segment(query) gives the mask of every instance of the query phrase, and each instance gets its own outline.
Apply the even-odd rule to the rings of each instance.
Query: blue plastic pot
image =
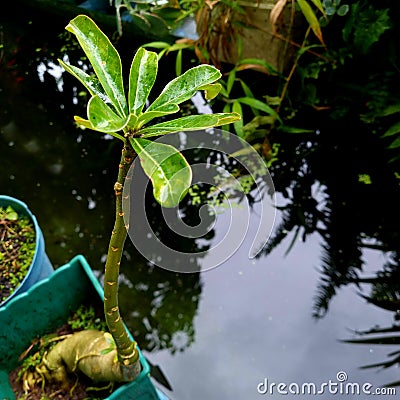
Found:
[[[52,332],[68,320],[71,314],[82,304],[87,304],[97,296],[103,299],[103,289],[83,255],[78,255],[65,265],[59,268],[49,277],[33,285],[29,290],[10,300],[5,307],[0,307],[0,400],[16,400],[9,384],[8,373],[19,365],[18,359],[31,343],[33,339]],[[141,367],[141,372],[135,381],[122,385],[109,396],[106,400],[169,400],[166,396],[157,389],[150,378],[150,366],[139,348]]]
[[[36,218],[25,203],[15,198],[4,195],[0,195],[0,207],[5,207],[10,206],[19,214],[27,215],[32,221],[34,225],[36,236],[36,245],[34,257],[30,267],[25,277],[21,283],[9,297],[4,302],[0,303],[0,307],[4,306],[6,303],[14,297],[26,291],[34,284],[52,274],[54,270],[45,251],[45,243],[43,235]]]

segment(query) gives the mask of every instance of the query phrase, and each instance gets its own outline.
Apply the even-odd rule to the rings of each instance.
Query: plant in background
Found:
[[[34,225],[28,216],[24,215],[20,215],[10,206],[5,208],[0,206],[0,236],[1,240],[0,249],[0,303],[6,300],[22,282],[26,275],[32,262],[36,248],[36,237]]]
[[[382,135],[382,139],[389,141],[388,148],[394,152],[391,161],[399,160],[400,156],[397,151],[400,146],[400,103],[388,105],[381,113],[376,116],[379,119],[383,118],[384,120],[388,119],[392,119],[391,123],[389,123],[389,127]]]
[[[244,30],[256,31],[261,37],[266,38],[264,34],[268,31],[268,27],[264,26],[264,20],[261,24],[254,22],[255,12],[269,14],[271,23],[272,34],[287,42],[292,42],[291,34],[295,21],[294,13],[297,8],[307,21],[309,27],[323,45],[321,25],[317,16],[319,12],[326,17],[324,7],[320,0],[298,0],[256,1],[252,2],[236,0],[219,0],[215,1],[193,0],[179,0],[179,5],[183,11],[179,19],[192,15],[196,21],[197,40],[188,39],[187,42],[192,44],[195,52],[200,62],[210,62],[219,68],[222,62],[231,62],[235,59],[240,60],[243,47]],[[282,15],[290,9],[290,20],[282,24],[279,21]],[[284,34],[278,33],[280,25],[286,25],[289,22],[289,28],[284,27]]]
[[[130,22],[142,28],[143,32],[148,32],[154,29],[159,36],[168,36],[183,12],[178,5],[177,1],[173,0],[141,0],[133,2],[128,0],[109,0],[110,4],[114,4],[117,22],[118,35],[122,36],[122,22]]]
[[[239,65],[225,66],[223,88],[214,106],[226,111],[243,111],[243,118],[234,125],[236,133],[250,142],[265,158],[268,166],[272,164],[271,173],[278,190],[283,192],[290,203],[282,207],[284,221],[264,250],[266,255],[289,234],[293,233],[293,244],[303,229],[303,241],[311,233],[316,231],[323,235],[324,241],[321,263],[322,278],[316,298],[316,318],[324,315],[338,287],[351,283],[363,264],[360,256],[366,236],[386,249],[397,249],[397,236],[392,223],[392,215],[396,215],[399,181],[399,152],[400,140],[399,105],[400,81],[398,72],[399,52],[396,42],[399,32],[400,5],[396,2],[359,0],[352,2],[333,0],[278,0],[270,12],[270,22],[275,36],[294,46],[296,52],[286,71],[276,74],[270,73],[256,77],[240,71]],[[287,10],[298,15],[308,23],[295,42],[281,30]],[[329,174],[330,162],[343,169],[347,185],[353,189],[362,185],[360,192],[368,190],[370,195],[362,194],[362,199],[357,203],[355,194],[344,193],[335,184],[337,177]],[[180,41],[169,47],[160,45],[164,54],[174,50],[181,52],[176,63],[181,64],[183,48],[195,48],[194,40]],[[317,183],[326,186],[327,201],[322,203],[322,210],[318,208],[312,193],[312,186]],[[379,208],[380,212],[370,216],[367,210],[381,202],[381,193],[391,193]],[[348,229],[348,218],[353,219],[352,229]],[[363,228],[363,232],[357,229],[357,220]],[[257,104],[265,108],[248,106]],[[319,225],[327,226],[322,231]]]
[[[144,171],[152,181],[154,197],[163,207],[175,207],[190,188],[192,175],[190,167],[181,153],[172,146],[155,142],[152,138],[174,132],[200,130],[237,121],[241,116],[233,113],[223,113],[182,117],[157,123],[150,123],[155,119],[164,118],[179,111],[179,104],[189,100],[198,90],[206,90],[206,98],[212,98],[218,94],[220,86],[216,81],[222,76],[214,66],[203,65],[192,68],[166,85],[160,95],[146,109],[145,106],[157,75],[158,61],[156,54],[141,48],[135,54],[130,68],[127,99],[123,82],[121,61],[118,53],[109,40],[89,17],[81,15],[71,21],[66,29],[75,35],[93,68],[95,75],[90,75],[78,68],[60,60],[60,64],[83,84],[92,96],[87,105],[88,119],[75,117],[76,122],[82,127],[111,135],[122,141],[122,155],[119,163],[117,180],[114,186],[116,200],[115,221],[109,245],[104,278],[104,312],[109,332],[94,330],[85,330],[77,333],[56,345],[47,355],[44,362],[50,376],[61,382],[67,381],[67,371],[80,371],[95,381],[123,382],[134,380],[140,371],[139,356],[135,343],[128,333],[119,311],[118,298],[118,279],[121,258],[128,228],[124,223],[122,207],[122,194],[127,173],[135,158],[139,159]]]
[[[321,25],[326,16],[324,7],[320,0],[296,0],[291,1],[283,0],[254,5],[253,9],[264,13],[268,17],[267,10],[271,8],[269,18],[271,33],[270,40],[275,37],[299,49],[296,56],[288,56],[287,71],[279,70],[278,65],[273,65],[262,58],[243,58],[242,30],[257,31],[264,35],[260,27],[252,26],[251,15],[247,15],[245,7],[247,3],[234,0],[220,1],[211,3],[203,1],[183,0],[179,2],[186,15],[196,15],[197,31],[199,36],[197,40],[186,38],[177,40],[174,44],[159,41],[148,43],[144,47],[159,49],[159,58],[176,51],[176,72],[178,76],[182,69],[183,50],[193,50],[200,62],[210,62],[219,68],[223,63],[224,75],[222,81],[222,88],[217,100],[224,105],[221,108],[223,112],[239,112],[243,118],[234,124],[233,128],[237,135],[252,144],[265,158],[267,163],[276,158],[278,146],[270,141],[269,134],[275,130],[291,133],[311,133],[310,129],[291,126],[288,120],[284,122],[280,115],[286,100],[290,83],[298,65],[299,60],[304,54],[312,53],[318,48],[324,48]],[[295,24],[294,10],[296,10],[307,19],[308,29],[301,29],[304,38],[296,34],[296,39],[304,40],[297,43],[293,42],[292,29]],[[257,71],[264,74],[254,88],[254,82],[248,82],[248,77],[240,76],[240,71]],[[226,53],[229,47],[238,47],[233,51],[238,57],[233,64],[225,61],[231,58]],[[318,42],[312,45],[307,44],[311,31]],[[289,13],[289,29],[279,29],[285,22]],[[240,19],[235,22],[230,21],[227,15],[234,16],[240,15]],[[268,46],[265,42],[265,54],[272,50]],[[273,80],[279,82],[277,87]],[[323,16],[318,20],[318,14]],[[263,92],[259,90],[264,86]]]
[[[347,14],[348,13],[350,8],[348,4],[341,4],[341,0],[323,0],[322,3],[324,9],[327,16],[332,16],[336,14],[339,16],[343,16]]]

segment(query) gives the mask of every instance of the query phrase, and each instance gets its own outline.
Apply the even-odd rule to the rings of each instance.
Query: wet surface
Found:
[[[247,259],[248,243],[218,268],[199,274],[176,274],[148,264],[128,240],[124,256],[121,281],[121,307],[127,323],[150,361],[160,366],[172,386],[171,398],[176,400],[276,398],[277,392],[261,394],[266,388],[265,381],[285,384],[312,382],[318,386],[330,380],[337,382],[337,374],[342,371],[348,375],[347,381],[361,385],[369,381],[374,387],[399,380],[398,368],[360,370],[360,366],[384,361],[389,353],[399,349],[393,346],[347,344],[339,341],[354,337],[354,330],[364,331],[374,326],[392,326],[393,312],[367,303],[358,293],[369,294],[369,286],[351,284],[339,288],[325,317],[316,321],[312,316],[317,286],[320,281],[321,247],[322,240],[318,234],[310,232],[305,243],[298,239],[289,254],[285,255],[293,235],[289,235],[271,254],[252,260]],[[87,96],[72,79],[58,69],[56,59],[67,53],[72,62],[78,62],[81,54],[64,33],[65,20],[56,18],[43,29],[44,19],[21,16],[17,19],[1,20],[2,47],[0,74],[0,141],[1,161],[0,192],[24,200],[36,216],[43,231],[47,252],[56,268],[78,254],[84,254],[101,279],[109,235],[113,221],[113,185],[117,172],[120,150],[120,144],[98,133],[82,131],[74,126],[73,115],[84,115]],[[370,277],[388,260],[388,256],[377,250],[363,250],[364,273]],[[227,217],[222,216],[208,241],[211,246],[227,223]],[[354,399],[366,396],[328,393],[327,388],[324,395],[314,397]],[[174,64],[169,71],[163,71],[162,82],[174,78]],[[253,213],[250,226],[256,226],[257,213]],[[129,58],[140,43],[132,43]],[[286,204],[278,192],[278,204]],[[291,398],[313,398],[309,396],[283,396]]]

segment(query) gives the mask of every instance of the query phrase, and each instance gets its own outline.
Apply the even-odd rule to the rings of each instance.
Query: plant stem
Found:
[[[125,140],[124,146],[122,152],[117,181],[114,186],[116,201],[116,211],[114,227],[111,235],[105,268],[104,287],[104,309],[107,325],[116,344],[118,354],[118,358],[124,375],[128,375],[126,380],[131,380],[136,377],[130,377],[132,374],[132,366],[138,359],[139,355],[136,348],[136,344],[129,336],[126,328],[120,315],[118,301],[118,279],[120,266],[124,245],[127,235],[127,228],[124,223],[122,204],[122,195],[124,184],[127,178],[127,174],[131,165],[136,155],[128,140]]]

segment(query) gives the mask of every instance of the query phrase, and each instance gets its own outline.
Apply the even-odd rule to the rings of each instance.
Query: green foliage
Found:
[[[179,105],[187,101],[199,90],[205,90],[209,97],[215,97],[221,87],[215,83],[222,75],[215,67],[208,65],[200,65],[190,69],[167,84],[161,93],[148,108],[143,110],[156,78],[158,67],[157,55],[142,48],[138,49],[132,62],[129,77],[128,101],[126,100],[123,81],[121,60],[117,51],[107,37],[89,17],[81,15],[70,22],[66,29],[75,34],[81,46],[93,67],[96,76],[90,75],[78,68],[59,60],[60,64],[83,84],[92,96],[87,106],[88,120],[75,116],[76,122],[82,126],[100,132],[107,133],[123,141],[127,139],[134,149],[138,151],[140,161],[146,165],[144,169],[153,182],[156,198],[163,206],[174,207],[190,185],[191,172],[186,163],[182,161],[183,157],[178,151],[172,152],[168,146],[157,143],[152,146],[153,152],[168,154],[176,160],[179,158],[182,172],[173,167],[173,173],[166,168],[172,168],[174,163],[165,159],[157,160],[151,152],[147,151],[142,138],[162,135],[173,132],[199,130],[231,123],[240,119],[240,114],[228,113],[182,117],[169,121],[147,125],[154,119],[177,113],[180,109]],[[178,185],[171,191],[172,184],[168,178],[179,176]],[[163,179],[154,179],[161,175]]]
[[[348,4],[341,4],[341,0],[323,0],[322,3],[324,10],[326,15],[330,17],[334,15],[342,16],[346,15],[349,11],[349,7],[350,8]]]
[[[105,321],[103,319],[96,315],[94,307],[92,306],[81,305],[75,312],[68,321],[68,323],[72,330],[78,330],[95,329],[105,331],[107,327]]]
[[[237,75],[242,66],[249,65],[241,61],[229,71],[226,78],[222,82],[222,87],[219,99],[225,103],[223,112],[235,112],[245,116],[243,119],[232,124],[237,135],[246,141],[251,142],[255,139],[265,136],[265,129],[260,129],[261,126],[267,125],[271,126],[280,121],[280,119],[274,108],[280,101],[280,99],[266,96],[265,99],[258,99],[246,82]],[[248,60],[249,63],[255,60]],[[249,118],[250,122],[245,123]],[[223,127],[228,130],[230,127]],[[249,115],[246,111],[250,111]]]
[[[110,0],[110,5],[113,4],[115,8],[118,32],[121,37],[123,31],[122,24],[122,20],[129,20],[145,32],[152,30],[157,31],[160,36],[164,36],[168,35],[173,21],[177,19],[181,13],[174,7],[170,7],[168,0],[141,0],[134,2],[127,0]]]
[[[165,207],[173,207],[180,202],[182,198],[186,193],[191,184],[192,174],[190,166],[180,152],[172,146],[150,141],[145,139],[131,139],[132,146],[139,156],[143,168],[145,172],[150,178],[153,184],[153,193],[156,200]]]
[[[183,50],[188,49],[194,50],[194,44],[190,42],[183,42],[185,43],[177,42],[172,44],[168,42],[157,41],[155,42],[150,42],[143,45],[143,47],[147,47],[160,50],[158,53],[158,58],[160,59],[165,55],[167,55],[172,52],[176,51],[177,55],[176,54],[175,69],[176,75],[178,76],[182,74],[182,64]]]
[[[359,174],[359,175],[358,179],[360,183],[361,182],[365,184],[370,184],[372,183],[371,178],[368,174]]]
[[[10,206],[8,206],[4,211],[4,208],[0,208],[0,217],[2,220],[11,221],[17,221],[18,219],[18,213]]]
[[[20,215],[10,206],[4,208],[0,206],[0,235],[1,239],[0,248],[0,303],[11,295],[24,279],[31,265],[36,249],[36,235],[33,223],[27,215]]]
[[[296,0],[297,4],[298,4],[310,27],[313,31],[314,33],[321,43],[323,43],[322,33],[320,24],[318,19],[311,5],[305,0]],[[317,8],[321,11],[323,11],[322,6],[319,0],[312,0],[312,1]]]
[[[391,161],[399,160],[400,156],[397,151],[400,146],[400,103],[396,103],[388,106],[383,111],[378,117],[382,118],[383,121],[389,119],[394,122],[390,124],[388,129],[383,133],[382,138],[387,141],[389,141],[388,148],[395,152]]]
[[[343,30],[343,38],[346,42],[350,42],[354,43],[354,47],[362,54],[366,54],[370,49],[373,44],[379,41],[384,32],[391,28],[392,24],[389,14],[389,9],[379,9],[365,1],[355,2],[351,7],[351,13],[349,14],[349,18]]]
[[[392,220],[397,211],[398,193],[394,177],[398,175],[395,170],[398,166],[398,150],[397,146],[399,113],[399,55],[397,41],[399,27],[397,23],[399,12],[398,4],[387,2],[368,2],[361,0],[353,3],[351,8],[342,16],[330,9],[323,31],[326,47],[316,47],[315,38],[307,37],[284,85],[286,92],[280,95],[282,101],[278,111],[284,125],[279,125],[271,132],[275,142],[280,143],[279,163],[272,165],[271,172],[278,191],[282,190],[289,203],[282,208],[282,223],[269,241],[264,254],[268,254],[290,235],[293,243],[300,236],[304,241],[311,232],[318,232],[322,239],[321,271],[322,277],[315,300],[315,317],[322,317],[327,310],[331,299],[337,292],[337,288],[355,281],[363,266],[361,251],[366,239],[376,241],[386,250],[396,248],[398,235]],[[318,210],[310,190],[313,183],[323,184],[326,188]],[[382,193],[395,200],[378,205],[376,200],[382,197]],[[336,10],[342,6],[341,2],[323,2],[324,6],[335,5]],[[368,210],[373,208],[379,210],[371,220]],[[333,166],[335,170],[335,177],[326,171]],[[339,175],[340,186],[346,190],[339,190],[336,184]],[[287,125],[299,127],[295,130],[286,129]]]
[[[166,117],[180,111],[180,105],[190,99],[200,90],[206,91],[206,97],[213,98],[218,94],[220,87],[216,82],[222,75],[214,66],[202,65],[190,69],[167,84],[157,98],[146,108],[149,96],[156,79],[158,68],[158,58],[156,54],[143,48],[138,49],[132,61],[129,74],[128,93],[126,97],[120,56],[108,38],[89,17],[80,14],[68,24],[66,29],[76,36],[94,71],[94,75],[89,75],[83,70],[59,60],[61,65],[81,82],[91,95],[87,108],[87,119],[75,117],[76,122],[85,128],[111,135],[123,141],[123,150],[119,167],[117,182],[114,186],[116,201],[116,215],[113,232],[110,239],[105,269],[104,302],[105,318],[114,341],[101,356],[102,362],[90,369],[92,379],[98,380],[100,376],[108,376],[117,381],[133,380],[138,374],[139,353],[136,349],[136,343],[130,338],[119,314],[118,299],[118,276],[127,230],[123,220],[122,201],[122,192],[129,169],[136,155],[153,184],[155,198],[163,207],[175,207],[186,193],[191,183],[192,173],[189,165],[179,151],[171,146],[149,140],[145,138],[181,131],[201,130],[237,121],[241,115],[225,113],[183,117],[165,121]],[[66,364],[66,355],[71,363],[75,363],[74,354],[69,354],[69,345],[64,342],[51,353],[57,365],[63,352],[67,352],[62,358]],[[85,348],[86,333],[97,331],[86,331],[67,340],[78,343]],[[107,354],[116,347],[115,355],[120,368],[115,368],[109,364],[114,354]],[[153,120],[162,118],[165,122],[148,124]],[[72,346],[80,354],[81,347]]]
[[[297,53],[286,71],[278,73],[260,60],[242,60],[233,66],[226,66],[220,82],[222,86],[215,103],[224,113],[239,112],[243,115],[242,121],[234,121],[233,128],[238,135],[251,143],[264,156],[279,187],[296,189],[292,205],[287,206],[287,222],[269,248],[268,253],[293,228],[295,238],[303,232],[303,239],[311,232],[318,230],[325,239],[322,269],[327,284],[316,302],[317,314],[323,314],[336,288],[349,282],[360,268],[359,255],[361,236],[365,235],[386,240],[380,220],[373,228],[370,217],[364,216],[362,225],[367,232],[346,232],[348,237],[344,242],[316,228],[318,220],[329,229],[345,229],[337,224],[338,217],[345,212],[337,203],[336,219],[331,218],[329,206],[320,212],[308,208],[309,193],[298,195],[298,184],[306,177],[302,175],[305,169],[313,169],[323,184],[333,183],[315,168],[315,159],[323,160],[325,156],[337,167],[349,169],[338,149],[345,147],[364,148],[364,143],[378,138],[382,141],[375,146],[376,152],[368,155],[368,163],[362,159],[358,170],[351,171],[352,184],[369,191],[378,191],[382,183],[368,166],[376,161],[377,165],[388,163],[394,183],[398,186],[399,178],[398,149],[400,145],[399,107],[400,101],[398,34],[399,6],[397,2],[359,0],[352,2],[341,0],[297,1],[296,10],[301,12],[308,22],[308,31],[296,38]],[[176,43],[154,42],[145,46],[159,49],[158,59],[176,52],[175,67],[177,75],[181,74],[184,55],[191,50],[198,56],[205,57],[198,42],[187,39]],[[147,137],[168,132],[176,127],[175,123],[162,122],[156,129],[151,125],[140,127]],[[279,26],[279,16],[291,2],[280,0],[271,13],[271,21]],[[204,6],[204,2],[185,1],[184,7],[186,11]],[[264,71],[265,77],[248,77],[244,73],[250,70]],[[336,155],[331,160],[327,147]],[[281,163],[292,166],[282,168]]]

